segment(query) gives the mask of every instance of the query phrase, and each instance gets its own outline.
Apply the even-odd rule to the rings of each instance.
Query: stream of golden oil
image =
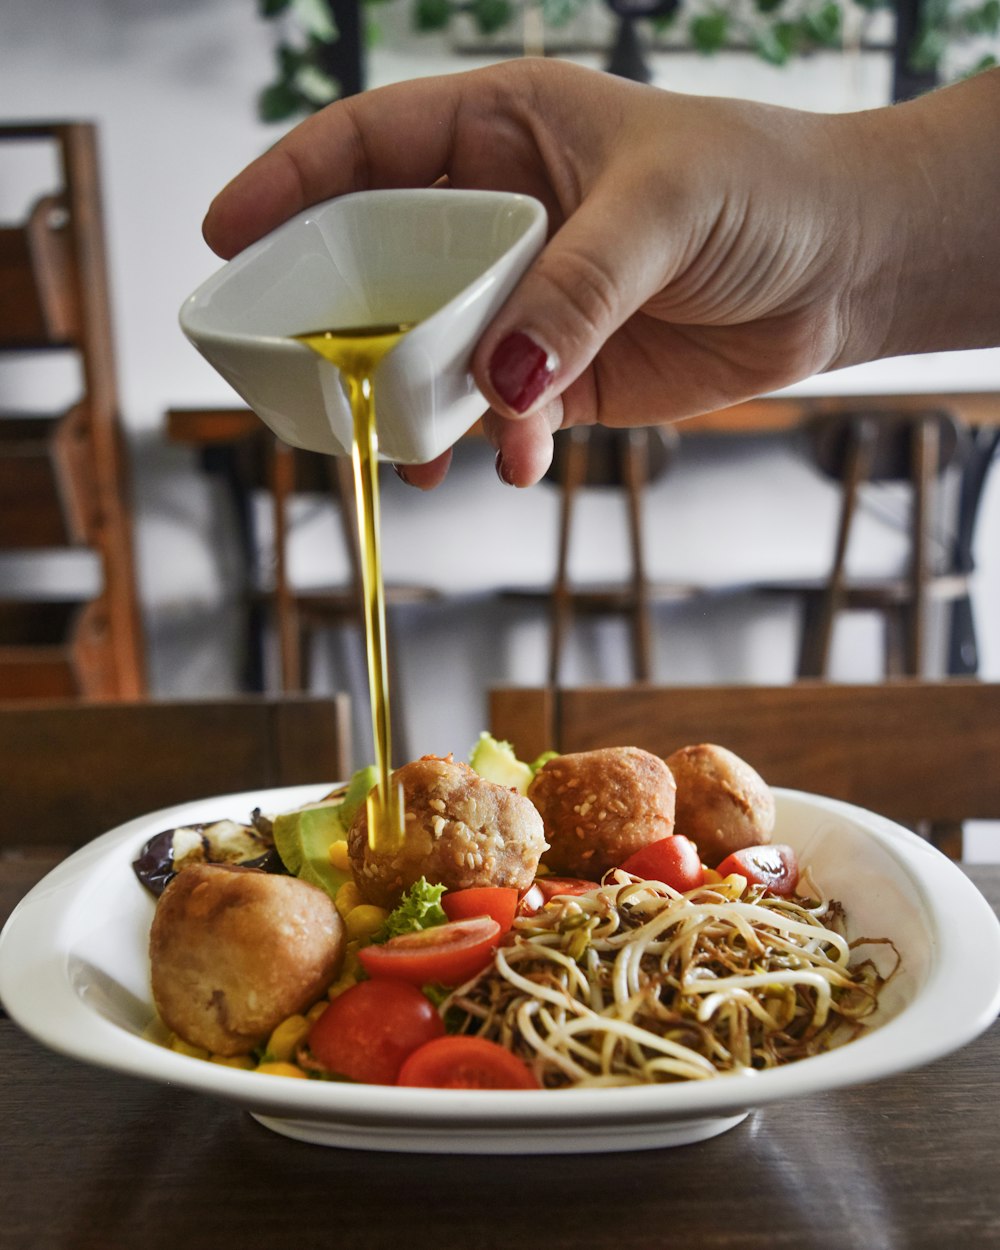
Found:
[[[320,330],[295,337],[338,368],[345,382],[353,420],[352,455],[361,562],[365,632],[375,760],[378,782],[368,798],[368,837],[373,851],[392,853],[402,844],[405,826],[402,796],[391,785],[392,762],[391,719],[384,585],[381,552],[377,430],[374,373],[380,361],[412,327],[412,323],[390,324]]]

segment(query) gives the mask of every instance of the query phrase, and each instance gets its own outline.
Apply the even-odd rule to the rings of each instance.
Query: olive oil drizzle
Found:
[[[378,364],[412,326],[411,322],[353,328],[322,330],[295,337],[339,368],[345,383],[353,420],[352,458],[361,560],[365,631],[375,759],[378,782],[368,798],[368,838],[372,850],[391,853],[402,845],[404,834],[403,797],[392,788],[391,720],[384,584],[382,569],[378,464],[378,440],[373,377]]]

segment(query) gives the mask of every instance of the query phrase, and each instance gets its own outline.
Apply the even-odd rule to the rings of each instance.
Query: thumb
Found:
[[[557,397],[584,372],[607,339],[662,286],[666,278],[665,239],[651,206],[637,198],[633,205],[622,192],[621,182],[613,193],[596,189],[556,233],[517,286],[478,344],[472,362],[477,384],[498,414],[513,418],[522,417]]]

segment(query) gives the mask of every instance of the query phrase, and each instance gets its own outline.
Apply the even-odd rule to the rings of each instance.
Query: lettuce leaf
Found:
[[[422,876],[403,895],[399,903],[373,937],[372,942],[380,944],[402,934],[426,929],[448,922],[440,901],[446,887],[439,884],[431,884]]]

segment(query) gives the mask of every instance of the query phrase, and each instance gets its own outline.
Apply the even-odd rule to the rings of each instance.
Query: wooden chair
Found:
[[[843,611],[876,611],[885,621],[885,676],[928,676],[927,637],[931,606],[969,601],[968,569],[956,561],[953,544],[937,559],[931,550],[936,490],[949,467],[960,464],[968,446],[967,432],[950,412],[937,409],[891,411],[862,409],[813,416],[803,430],[810,456],[821,474],[841,484],[841,504],[830,570],[822,584],[773,587],[794,592],[803,601],[803,624],[797,668],[798,678],[827,677],[835,623]],[[908,566],[895,576],[858,579],[848,569],[852,537],[864,492],[870,484],[901,483],[909,487]]]
[[[566,647],[577,615],[622,615],[630,630],[632,672],[637,681],[649,680],[653,674],[653,607],[656,602],[688,599],[698,591],[694,586],[654,586],[647,573],[644,505],[646,488],[670,469],[680,437],[673,426],[627,429],[591,426],[570,428],[555,435],[553,463],[546,476],[559,489],[560,507],[556,569],[550,591],[542,592],[548,598],[550,618],[548,680],[555,684],[560,680]],[[574,585],[569,566],[575,523],[582,494],[589,489],[619,492],[626,515],[629,546],[629,566],[624,580],[614,585]],[[539,591],[508,591],[507,597],[538,599]]]
[[[0,854],[5,860],[5,876],[26,890],[65,854],[98,835],[130,819],[176,803],[208,796],[296,784],[333,782],[348,777],[352,767],[348,697],[341,695],[320,699],[272,699],[248,697],[223,701],[113,702],[50,701],[6,704],[0,707]],[[9,908],[16,898],[0,899]],[[233,818],[250,815],[236,811]]]
[[[0,550],[35,551],[88,547],[99,555],[102,585],[94,597],[53,598],[50,591],[29,603],[5,597],[0,606],[0,699],[35,697],[137,698],[145,692],[143,644],[133,565],[132,526],[124,451],[117,409],[115,369],[95,127],[85,122],[0,125],[0,158],[8,145],[37,144],[55,152],[59,184],[37,199],[25,220],[0,226],[0,355],[6,358],[27,353],[68,354],[79,363],[80,395],[67,411],[54,414],[0,413]]]
[[[737,686],[679,687],[500,688],[490,693],[490,726],[496,736],[511,742],[521,758],[532,759],[546,749],[572,752],[616,745],[637,745],[664,757],[686,744],[711,741],[729,748],[752,764],[770,784],[804,790],[854,802],[912,827],[931,825],[932,840],[953,857],[961,858],[961,824],[968,820],[1000,820],[1000,685],[957,679],[940,682],[901,679],[892,683],[862,686],[811,681],[776,687]]]
[[[247,409],[175,409],[166,412],[167,432],[172,441],[200,446],[204,468],[219,475],[228,490],[237,518],[244,572],[247,625],[247,655],[244,677],[246,689],[262,691],[268,684],[264,658],[268,623],[272,625],[278,641],[279,673],[277,688],[288,694],[310,689],[310,642],[316,630],[344,624],[357,628],[363,625],[363,593],[351,463],[347,458],[324,456],[290,447],[274,437],[260,420]],[[289,574],[290,509],[294,495],[309,494],[331,502],[348,562],[348,576],[342,583],[312,590],[295,587]],[[266,491],[270,499],[273,535],[273,577],[263,584],[260,580],[261,543],[252,500],[257,491]],[[436,592],[419,584],[392,584],[385,587],[387,605],[422,602],[434,597]]]

